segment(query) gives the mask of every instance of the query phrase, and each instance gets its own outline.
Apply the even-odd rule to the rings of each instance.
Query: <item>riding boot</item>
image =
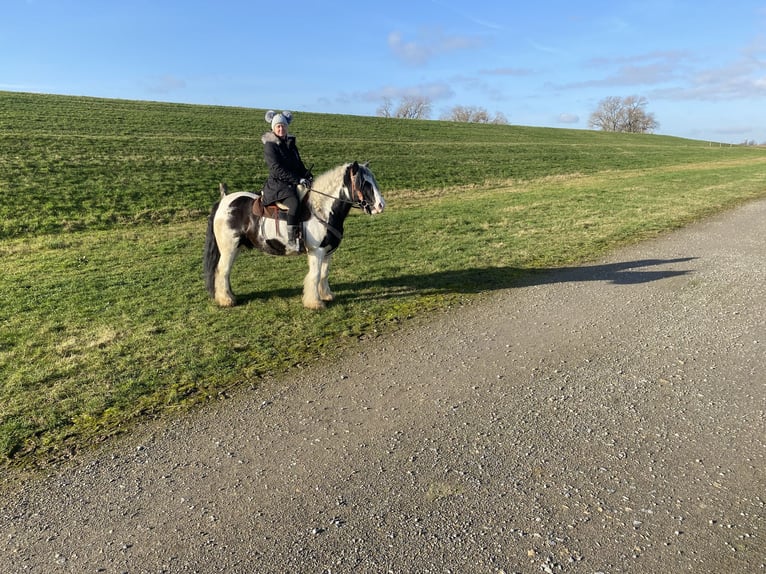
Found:
[[[286,247],[286,251],[293,251],[297,253],[300,252],[300,243],[298,235],[299,226],[295,225],[288,225],[287,227],[288,241]]]

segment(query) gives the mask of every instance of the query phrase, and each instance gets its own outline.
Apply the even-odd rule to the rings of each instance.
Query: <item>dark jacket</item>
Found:
[[[261,139],[264,145],[264,158],[269,170],[269,176],[263,189],[263,202],[267,204],[282,200],[296,193],[296,186],[302,178],[309,177],[308,171],[300,156],[294,136],[289,135],[283,140],[271,131],[264,134]]]

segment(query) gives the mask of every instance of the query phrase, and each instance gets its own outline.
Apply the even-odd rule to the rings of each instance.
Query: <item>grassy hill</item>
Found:
[[[766,148],[724,146],[663,136],[298,113],[292,127],[306,161],[318,173],[350,160],[370,160],[388,203],[387,212],[375,218],[350,216],[344,242],[335,257],[330,281],[339,299],[323,313],[308,312],[299,303],[305,259],[280,260],[257,254],[242,254],[231,278],[242,305],[220,310],[207,298],[201,276],[201,256],[206,218],[222,180],[233,190],[258,189],[266,177],[260,135],[268,129],[263,110],[141,102],[0,92],[0,460],[7,465],[57,461],[87,445],[128,429],[133,421],[224,396],[230,391],[263,384],[264,376],[301,368],[426,313],[469,302],[480,293],[506,288],[542,269],[584,262],[620,245],[638,241],[766,193]]]
[[[259,189],[266,177],[260,137],[268,128],[263,110],[126,101],[0,92],[0,195],[0,238],[83,229],[101,229],[133,223],[185,221],[205,213],[217,194],[218,181],[226,181],[232,190]],[[763,155],[764,150],[733,147],[711,147],[709,143],[669,137],[603,133],[599,132],[330,115],[298,112],[293,127],[306,163],[313,164],[317,173],[351,160],[370,160],[384,189],[422,191],[510,180],[525,181],[553,175],[590,174],[612,170],[643,169]]]

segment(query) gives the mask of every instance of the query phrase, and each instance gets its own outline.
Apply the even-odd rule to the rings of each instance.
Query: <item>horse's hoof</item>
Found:
[[[321,300],[325,302],[330,302],[334,301],[335,297],[334,294],[330,293],[331,294],[326,294],[321,296]]]
[[[234,298],[224,297],[226,298],[222,297],[220,298],[216,298],[216,302],[219,306],[224,307],[232,307],[236,305],[236,302]]]
[[[325,308],[325,304],[321,301],[316,300],[314,301],[304,301],[303,304],[305,308],[313,310],[321,310]]]

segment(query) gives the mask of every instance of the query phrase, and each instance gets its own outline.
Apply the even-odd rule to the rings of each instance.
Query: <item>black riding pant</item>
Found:
[[[293,194],[288,197],[281,199],[280,202],[288,208],[286,221],[288,226],[296,226],[300,224],[298,212],[300,203],[297,194]]]

